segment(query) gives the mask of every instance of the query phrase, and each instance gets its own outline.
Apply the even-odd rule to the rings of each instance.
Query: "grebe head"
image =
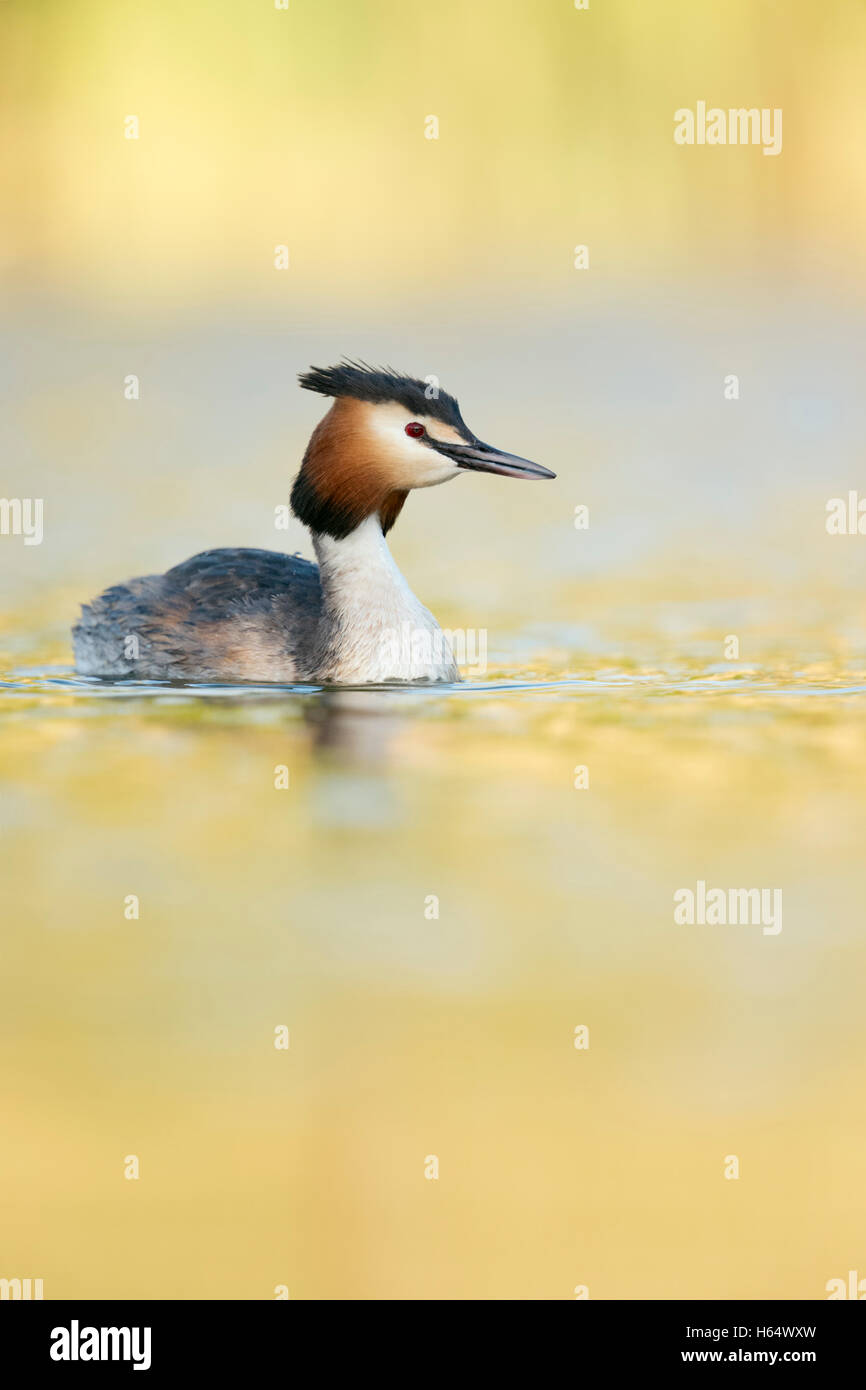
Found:
[[[361,363],[346,362],[331,368],[313,368],[299,377],[302,387],[333,399],[334,404],[314,431],[292,491],[292,511],[313,531],[343,538],[369,516],[378,512],[385,533],[394,524],[409,490],[440,484],[465,471],[478,471],[525,479],[552,478],[556,475],[539,465],[481,442],[464,423],[456,400],[438,387],[388,370],[378,370]]]

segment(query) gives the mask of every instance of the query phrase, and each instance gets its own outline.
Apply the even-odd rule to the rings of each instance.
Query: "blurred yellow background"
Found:
[[[4,67],[2,137],[8,183],[1,246],[6,274],[112,306],[265,301],[282,294],[281,308],[332,289],[350,308],[360,300],[413,312],[431,296],[483,287],[491,298],[574,291],[571,246],[589,243],[595,281],[710,266],[722,273],[747,265],[809,278],[818,266],[862,286],[866,208],[866,111],[861,97],[866,10],[860,0],[818,6],[803,0],[658,0],[598,0],[582,13],[568,0],[321,0],[289,0],[285,12],[266,0],[153,0],[148,5],[12,0],[3,7]],[[684,148],[673,144],[673,112],[700,99],[721,107],[783,108],[784,150],[776,159],[742,148]],[[292,274],[274,286],[271,249],[276,242],[290,245]],[[124,139],[126,116],[139,117],[140,139]],[[425,118],[439,119],[439,140],[425,139]]]
[[[313,0],[123,4],[6,0],[2,26],[2,494],[45,498],[44,544],[0,536],[3,956],[0,1277],[43,1277],[46,1297],[269,1298],[284,1284],[293,1298],[569,1298],[580,1284],[595,1298],[824,1298],[826,1282],[864,1264],[862,988],[866,539],[826,534],[825,502],[863,484],[866,177],[863,3],[594,0],[584,13],[567,0]],[[323,404],[295,387],[296,372],[346,353],[442,380],[480,436],[555,468],[558,483],[536,490],[481,476],[411,497],[392,542],[408,581],[447,626],[487,630],[491,664],[484,683],[457,693],[348,696],[104,689],[73,681],[68,631],[80,603],[105,586],[221,544],[305,549],[307,536],[272,524]],[[675,927],[673,891],[698,881],[783,887],[785,929]],[[783,108],[784,151],[675,146],[673,111],[697,104]],[[573,1049],[575,1025],[590,1026],[590,1051]],[[740,400],[724,400],[726,374],[740,376]],[[574,531],[576,505],[590,506],[590,530]],[[138,1182],[122,1177],[128,1153],[142,1160]],[[140,920],[124,919],[126,895],[140,895]],[[574,790],[573,767],[586,764],[591,789]],[[729,1153],[740,1156],[740,1181],[722,1176]],[[290,790],[274,790],[276,765],[290,767]],[[287,1054],[272,1046],[278,1024],[292,1033]],[[590,269],[574,269],[575,245],[589,246]],[[439,1181],[424,1179],[426,1155],[439,1155]]]

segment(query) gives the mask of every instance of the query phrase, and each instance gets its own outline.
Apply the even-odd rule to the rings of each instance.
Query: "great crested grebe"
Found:
[[[331,368],[314,368],[299,377],[301,386],[334,400],[312,434],[290,496],[293,513],[310,529],[319,566],[297,556],[255,549],[218,549],[200,553],[161,575],[143,577],[111,588],[86,606],[73,632],[77,671],[92,676],[207,682],[306,682],[350,685],[394,681],[451,681],[460,679],[450,649],[433,616],[414,596],[392,558],[385,537],[396,520],[410,490],[445,482],[467,469],[526,479],[555,478],[550,470],[481,442],[464,424],[456,399],[415,379],[350,361]],[[394,641],[394,634],[409,631],[427,636],[421,643]]]

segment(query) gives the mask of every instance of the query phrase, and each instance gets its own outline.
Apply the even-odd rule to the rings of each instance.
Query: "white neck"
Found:
[[[325,602],[326,648],[322,658],[326,679],[347,683],[423,680],[446,681],[459,679],[449,644],[432,615],[412,593],[392,557],[377,515],[371,515],[346,537],[339,540],[324,534],[313,534]]]

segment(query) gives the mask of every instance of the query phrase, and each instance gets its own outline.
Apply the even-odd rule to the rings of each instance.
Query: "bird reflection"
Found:
[[[389,763],[394,739],[405,724],[408,712],[404,697],[381,689],[365,690],[324,690],[316,697],[304,702],[304,718],[312,734],[312,746],[317,753],[326,757],[332,755],[355,765],[385,767]]]
[[[304,719],[312,733],[312,749],[319,766],[319,775],[314,781],[310,798],[310,813],[314,821],[333,830],[348,828],[375,832],[396,825],[402,817],[400,792],[389,774],[393,761],[393,745],[406,720],[408,709],[400,697],[381,690],[328,690],[304,703]]]

